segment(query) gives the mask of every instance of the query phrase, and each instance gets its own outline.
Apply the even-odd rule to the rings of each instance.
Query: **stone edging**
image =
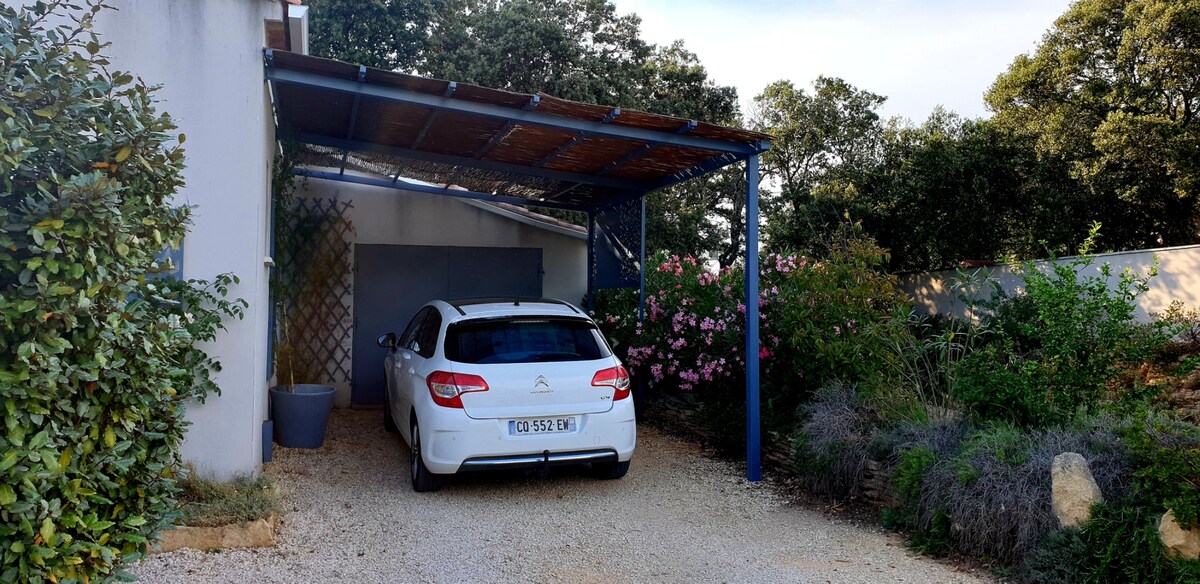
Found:
[[[179,526],[171,530],[160,532],[161,540],[151,545],[149,550],[152,554],[169,552],[184,548],[201,550],[263,547],[273,547],[275,543],[275,534],[276,516],[272,515],[268,518],[250,522],[214,527],[197,527]]]

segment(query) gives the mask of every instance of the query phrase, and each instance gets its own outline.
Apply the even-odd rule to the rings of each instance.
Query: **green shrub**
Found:
[[[864,233],[859,223],[844,223],[830,237],[824,257],[808,260],[803,268],[783,272],[777,296],[774,300],[773,324],[783,341],[776,350],[776,360],[788,366],[779,370],[783,375],[769,383],[795,387],[798,383],[807,384],[812,391],[834,378],[857,384],[864,392],[873,393],[878,388],[896,386],[899,364],[888,343],[897,329],[885,326],[898,315],[907,316],[912,302],[899,289],[897,279],[885,272],[889,254]],[[787,265],[776,259],[775,271],[783,271]]]
[[[1050,584],[1083,583],[1087,579],[1085,562],[1088,555],[1087,547],[1078,529],[1064,529],[1050,532],[1044,536],[1029,554],[1024,565],[1024,575],[1026,580],[1032,584]]]
[[[1165,311],[1154,316],[1170,325],[1177,333],[1177,338],[1194,347],[1200,347],[1200,309],[1194,308],[1188,309],[1182,301],[1173,300]]]
[[[1135,584],[1188,584],[1200,581],[1200,562],[1174,559],[1167,557],[1161,544],[1156,525],[1159,514],[1146,508],[1121,502],[1114,504],[1099,503],[1093,507],[1091,519],[1079,530],[1061,530],[1048,534],[1031,553],[1025,564],[1026,578],[1031,582],[1048,584],[1061,582],[1106,584],[1116,582]]]
[[[1118,434],[1124,422],[1110,418],[1089,420],[1069,428],[1036,430],[995,422],[981,426],[965,421],[946,420],[936,423],[910,424],[880,433],[877,445],[897,444],[890,475],[903,506],[885,513],[886,526],[911,530],[913,545],[934,553],[951,550],[1017,566],[1044,535],[1058,526],[1051,509],[1050,463],[1055,455],[1068,451],[1079,452],[1088,460],[1096,480],[1106,497],[1123,497],[1129,494],[1130,458]]]
[[[893,475],[892,480],[898,494],[904,502],[916,503],[921,498],[921,489],[925,473],[938,459],[937,455],[925,445],[918,445],[899,454],[899,462]]]
[[[89,31],[94,14],[103,8],[93,1],[72,16],[64,2],[39,2],[20,9],[0,4],[0,183],[0,399],[4,423],[0,437],[0,582],[42,582],[105,581],[117,572],[120,560],[139,557],[152,534],[169,525],[177,514],[174,477],[185,426],[181,404],[216,389],[210,374],[218,367],[196,344],[214,339],[223,315],[241,315],[242,303],[223,300],[234,278],[223,275],[211,283],[152,279],[163,245],[177,245],[185,233],[188,210],[172,207],[171,200],[182,182],[183,152],[174,142],[171,119],[154,111],[152,90],[127,74],[108,70],[101,43]]]
[[[891,476],[892,482],[901,501],[900,508],[886,510],[884,517],[885,526],[892,529],[903,529],[911,531],[910,546],[921,553],[940,554],[952,548],[951,520],[943,508],[933,509],[926,519],[922,520],[922,503],[925,498],[923,491],[926,474],[931,467],[939,462],[938,454],[924,445],[918,445],[899,453],[897,466]]]
[[[1200,526],[1200,428],[1187,422],[1177,421],[1160,414],[1156,415],[1147,415],[1143,424],[1131,424],[1123,434],[1126,442],[1135,457],[1137,467],[1133,474],[1136,493],[1142,504],[1158,509],[1172,509],[1177,520],[1185,529]]]
[[[1009,296],[994,284],[992,299],[977,304],[987,312],[987,322],[994,335],[993,342],[959,362],[953,395],[983,419],[1003,419],[1026,425],[1043,426],[1065,423],[1079,416],[1097,412],[1105,401],[1107,384],[1125,369],[1143,362],[1170,337],[1164,325],[1137,325],[1134,319],[1135,299],[1148,289],[1148,282],[1157,270],[1143,276],[1128,270],[1116,276],[1115,288],[1110,291],[1108,281],[1115,277],[1107,264],[1100,266],[1098,275],[1083,275],[1095,262],[1087,252],[1099,229],[1095,225],[1081,257],[1059,264],[1052,264],[1045,272],[1030,261],[1019,268],[1025,292],[1016,296]]]

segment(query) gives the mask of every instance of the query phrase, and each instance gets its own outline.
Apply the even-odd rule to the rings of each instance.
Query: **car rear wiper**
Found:
[[[537,362],[556,361],[561,361],[577,359],[583,356],[579,354],[570,352],[552,352],[550,353],[542,353],[535,356],[533,360]]]

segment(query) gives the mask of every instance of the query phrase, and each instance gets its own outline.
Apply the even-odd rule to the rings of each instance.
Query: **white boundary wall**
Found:
[[[1119,274],[1128,268],[1142,275],[1149,274],[1156,257],[1158,261],[1158,275],[1150,280],[1150,290],[1138,298],[1136,317],[1143,322],[1149,321],[1151,314],[1162,311],[1174,300],[1182,301],[1190,308],[1200,308],[1200,245],[1099,254],[1086,274],[1098,275],[1100,266],[1106,263],[1111,266],[1110,288],[1114,285]],[[947,315],[962,318],[975,316],[959,297],[960,292],[953,288],[958,276],[956,270],[944,270],[926,273],[900,274],[899,279],[903,290],[914,298],[916,311],[921,314],[934,315]],[[1002,288],[1009,292],[1020,290],[1022,281],[1015,273],[1013,264],[963,270],[979,282],[986,278],[999,282]],[[974,295],[990,295],[990,286],[982,286]],[[1070,262],[1072,257],[1058,259],[1058,263]],[[1049,262],[1037,262],[1041,268],[1047,267]]]
[[[280,20],[283,8],[274,0],[216,0],[188,1],[114,0],[117,11],[103,11],[95,26],[102,39],[113,44],[104,51],[115,69],[129,71],[149,84],[163,86],[157,93],[159,111],[169,112],[186,136],[186,186],[178,193],[178,203],[195,205],[192,228],[184,243],[184,277],[206,279],[230,271],[242,280],[230,293],[250,303],[244,319],[226,322],[227,329],[206,349],[223,363],[223,370],[217,378],[222,394],[210,396],[205,404],[189,404],[187,416],[191,423],[181,453],[199,472],[219,478],[258,472],[262,460],[261,430],[267,407],[267,353],[268,281],[264,258],[268,251],[270,170],[274,146],[273,120],[263,70],[264,20]]]

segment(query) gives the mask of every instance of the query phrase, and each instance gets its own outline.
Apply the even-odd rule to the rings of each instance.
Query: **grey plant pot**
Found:
[[[292,448],[318,448],[323,445],[328,419],[333,406],[335,390],[334,386],[314,384],[296,384],[292,392],[285,386],[277,386],[270,388],[271,413],[274,429],[274,439],[280,446]]]

